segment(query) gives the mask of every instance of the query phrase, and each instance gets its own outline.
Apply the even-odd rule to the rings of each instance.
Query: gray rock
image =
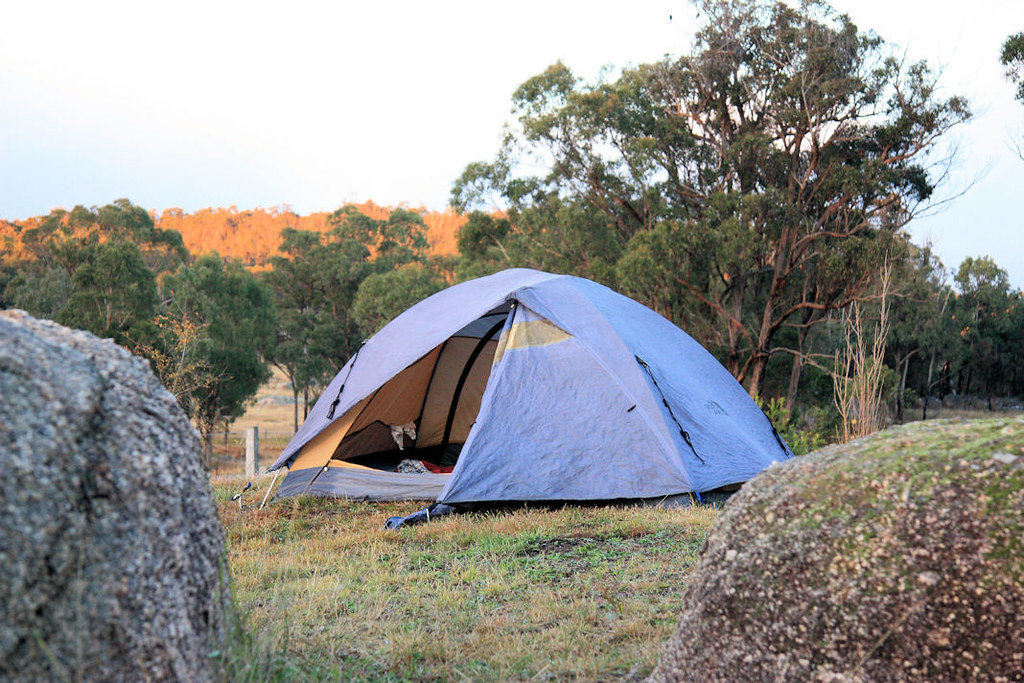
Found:
[[[683,595],[681,617],[651,681],[914,681],[1020,681],[1024,671],[1024,458],[993,458],[994,453],[1024,454],[1024,418],[969,422],[952,420],[914,423],[774,466],[749,482],[726,506]]]
[[[3,474],[0,498],[0,680],[209,680],[215,675],[211,651],[223,644],[231,616],[223,534],[199,455],[196,432],[144,362],[108,340],[35,319],[20,311],[0,312],[0,464]]]

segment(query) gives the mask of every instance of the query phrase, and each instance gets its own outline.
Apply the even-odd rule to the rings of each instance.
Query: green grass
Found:
[[[607,507],[515,510],[454,516],[394,532],[382,529],[387,516],[412,512],[423,504],[374,504],[316,499],[293,499],[258,510],[240,510],[229,498],[240,488],[239,479],[220,476],[213,483],[227,535],[236,602],[245,621],[225,665],[231,680],[353,680],[378,681],[471,680],[635,680],[652,670],[674,625],[681,593],[699,549],[718,516],[713,507],[675,509]],[[257,506],[268,479],[246,494],[247,505]]]

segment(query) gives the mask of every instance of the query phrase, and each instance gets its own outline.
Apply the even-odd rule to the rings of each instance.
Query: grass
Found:
[[[383,530],[385,518],[419,510],[425,503],[360,503],[319,499],[290,499],[256,511],[271,478],[257,478],[241,509],[229,499],[244,486],[241,436],[232,435],[227,448],[221,446],[212,481],[227,536],[236,603],[244,619],[232,646],[222,656],[224,678],[233,681],[638,680],[652,670],[675,623],[681,596],[701,545],[717,519],[717,510],[705,507],[676,509],[606,507],[514,510],[456,516],[393,532]],[[275,377],[232,430],[258,424],[261,432],[261,464],[269,464],[291,436],[292,406],[280,399],[291,396],[283,377]],[[927,421],[926,432],[942,434],[948,423]],[[987,411],[956,411],[957,416],[992,417]]]
[[[229,499],[244,484],[236,476],[214,476],[214,489],[227,535],[236,602],[246,622],[227,667],[231,680],[338,680],[387,681],[465,680],[635,680],[652,670],[674,625],[680,596],[699,549],[718,516],[714,508],[567,507],[553,510],[527,509],[459,515],[392,532],[382,529],[387,516],[410,513],[423,505],[412,503],[363,503],[318,499],[291,499],[263,509],[241,509]],[[268,478],[246,493],[246,505],[257,507]]]

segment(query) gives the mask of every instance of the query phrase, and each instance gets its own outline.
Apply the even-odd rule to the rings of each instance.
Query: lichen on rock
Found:
[[[145,362],[109,341],[33,318],[19,311],[0,312],[0,460],[4,474],[0,495],[0,615],[0,680],[209,680],[215,675],[211,651],[222,644],[231,617],[223,538],[206,476],[200,464],[198,437],[170,394],[161,387]]]
[[[651,680],[836,680],[1021,680],[1024,662],[1024,418],[977,421],[948,420],[913,423],[773,466],[752,480],[726,506],[686,590],[678,625]]]

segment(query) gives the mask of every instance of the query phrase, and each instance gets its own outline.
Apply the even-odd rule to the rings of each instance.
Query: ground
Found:
[[[675,621],[679,594],[718,513],[715,508],[677,508],[571,507],[557,510],[521,509],[456,516],[397,531],[383,530],[387,516],[412,512],[417,504],[354,503],[319,499],[288,500],[259,511],[229,501],[241,482],[235,475],[215,477],[215,490],[226,529],[237,604],[248,620],[245,629],[253,636],[235,657],[233,678],[292,680],[637,680],[653,668]],[[245,505],[258,505],[265,479],[246,495]]]
[[[270,477],[257,478],[239,505],[229,499],[244,486],[241,435],[230,437],[212,479],[228,541],[237,604],[246,618],[229,661],[230,678],[256,680],[640,680],[653,669],[676,622],[701,549],[720,516],[716,507],[674,509],[608,507],[510,510],[457,516],[394,532],[382,529],[387,516],[408,514],[426,503],[357,503],[317,499],[287,500],[257,511]],[[973,458],[973,421],[930,421],[880,435],[843,453],[883,454],[957,451]],[[810,519],[837,518],[830,501],[837,487],[864,504],[867,517],[877,514],[877,500],[903,500],[904,490],[882,475],[865,481],[842,469],[809,488],[823,493],[820,499],[788,497],[785,503],[814,511]],[[271,462],[290,437],[290,393],[280,377],[264,389],[256,407],[234,426],[261,425],[264,466]],[[1006,428],[1015,449],[1019,422],[982,427],[985,443],[1002,439]],[[875,551],[899,558],[895,545],[876,541]],[[861,553],[842,553],[855,565]],[[835,567],[865,576],[852,565]],[[747,531],[750,539],[764,533],[760,528]],[[767,511],[758,524],[772,526]],[[894,473],[904,471],[897,457]]]

